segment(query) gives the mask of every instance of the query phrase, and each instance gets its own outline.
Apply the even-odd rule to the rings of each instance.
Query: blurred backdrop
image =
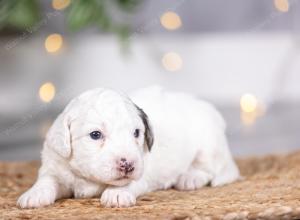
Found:
[[[71,98],[88,89],[96,87],[109,87],[129,92],[135,89],[155,84],[159,84],[169,89],[190,92],[215,104],[225,117],[228,125],[227,132],[231,149],[234,155],[239,156],[260,155],[270,153],[282,153],[300,149],[300,90],[300,2],[296,0],[255,0],[249,1],[229,0],[225,1],[209,0],[163,0],[52,0],[0,0],[0,160],[26,160],[39,159],[44,137],[53,120]]]

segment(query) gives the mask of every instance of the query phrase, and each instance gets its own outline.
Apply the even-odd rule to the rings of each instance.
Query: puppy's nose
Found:
[[[127,159],[125,158],[121,158],[119,164],[119,170],[123,172],[125,172],[125,174],[128,174],[134,171],[134,169],[135,169],[133,165],[135,163],[127,161]]]

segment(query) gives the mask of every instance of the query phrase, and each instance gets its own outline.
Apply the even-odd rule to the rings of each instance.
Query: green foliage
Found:
[[[116,33],[121,39],[125,39],[129,36],[130,30],[128,24],[116,22],[108,12],[108,8],[113,4],[117,5],[120,11],[131,13],[141,0],[72,0],[71,3],[65,11],[66,15],[66,20],[69,28],[74,31],[78,31],[89,26],[95,26],[104,31]],[[24,30],[31,27],[41,19],[38,1],[34,0],[0,0],[0,30],[3,29]]]
[[[140,1],[138,0],[116,0],[119,5],[123,10],[128,11],[132,11],[135,7],[135,6],[139,4]]]
[[[36,1],[34,0],[0,0],[0,29],[6,28],[22,30],[34,25],[40,18],[39,13],[39,8]]]
[[[67,18],[67,22],[69,26],[72,30],[76,31],[86,26],[93,25],[94,25],[98,26],[104,30],[108,30],[111,24],[110,20],[105,11],[104,4],[103,6],[103,1],[91,0],[88,1],[84,0],[73,0],[70,6],[69,6]]]
[[[116,33],[123,41],[128,38],[130,31],[128,24],[114,22],[112,17],[108,12],[107,7],[109,7],[108,2],[110,1],[104,0],[73,0],[71,4],[67,10],[67,23],[71,30],[77,31],[87,26],[96,26],[105,31],[110,32]],[[119,6],[119,9],[125,12],[131,12],[138,4],[142,0],[115,0],[111,1]]]

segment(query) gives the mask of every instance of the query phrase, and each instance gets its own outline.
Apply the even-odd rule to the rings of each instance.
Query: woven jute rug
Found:
[[[53,205],[44,208],[23,210],[16,207],[16,200],[19,195],[35,182],[39,162],[20,162],[16,163],[6,162],[0,162],[0,219],[117,219],[232,219],[300,219],[300,152],[296,152],[292,154],[284,156],[268,156],[260,158],[255,158],[241,159],[237,160],[244,179],[235,183],[226,186],[214,188],[206,187],[196,191],[186,192],[180,192],[175,190],[161,191],[147,194],[139,198],[136,206],[129,208],[103,208],[100,204],[98,199],[67,199],[58,201]]]

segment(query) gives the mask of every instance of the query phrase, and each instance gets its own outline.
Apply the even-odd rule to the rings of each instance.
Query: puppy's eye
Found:
[[[135,129],[134,133],[134,137],[137,138],[138,138],[140,134],[140,130],[139,129]]]
[[[100,131],[94,131],[90,133],[90,137],[94,140],[98,140],[98,139],[102,138],[103,135],[102,134]]]

